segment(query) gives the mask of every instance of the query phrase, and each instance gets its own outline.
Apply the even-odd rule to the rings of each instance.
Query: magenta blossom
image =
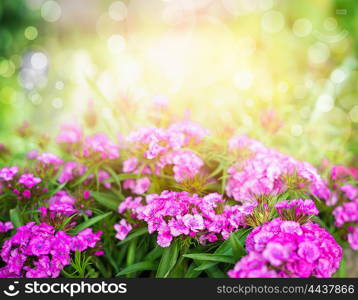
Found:
[[[42,181],[41,178],[35,177],[32,173],[28,173],[26,174],[22,174],[19,179],[19,183],[30,189],[41,182]]]
[[[81,127],[76,124],[64,124],[61,126],[61,130],[59,134],[55,140],[59,143],[65,143],[72,144],[79,143],[82,139],[83,133]]]
[[[119,209],[120,214],[128,211],[133,219],[138,220],[142,220],[147,223],[149,234],[157,232],[157,242],[160,246],[165,247],[169,246],[173,238],[177,236],[186,236],[196,238],[203,244],[207,241],[211,242],[215,241],[219,238],[225,239],[229,237],[231,232],[235,231],[240,227],[245,225],[245,216],[252,212],[247,207],[236,205],[234,206],[224,205],[220,211],[215,210],[224,200],[220,194],[213,193],[201,198],[195,194],[191,195],[186,192],[177,192],[165,191],[160,194],[148,194],[143,202],[141,197],[134,198],[130,197],[120,204]]]
[[[8,221],[9,222],[1,222],[0,220],[0,233],[4,233],[13,229],[14,228],[12,222]]]
[[[331,277],[339,267],[342,256],[342,249],[328,232],[320,226],[309,221],[305,224],[301,224],[294,221],[286,221],[279,218],[273,220],[255,228],[247,237],[246,242],[246,250],[249,254],[244,257],[235,265],[234,269],[229,271],[229,276],[234,278],[257,277]]]
[[[132,227],[130,224],[129,225],[125,219],[122,219],[119,224],[115,224],[114,227],[117,233],[116,233],[115,237],[120,240],[124,240],[128,234],[132,229]]]
[[[0,180],[9,181],[13,180],[15,176],[18,172],[18,167],[14,166],[7,168],[5,167],[1,169],[0,170]]]
[[[32,278],[45,277],[58,277],[61,271],[65,266],[70,264],[71,258],[71,251],[83,251],[90,248],[95,248],[100,239],[101,232],[93,233],[91,228],[86,229],[74,236],[69,236],[63,231],[56,231],[52,226],[45,223],[37,224],[30,222],[23,226],[18,227],[16,232],[10,239],[5,241],[1,249],[0,255],[5,265],[0,270],[0,277],[28,277]]]

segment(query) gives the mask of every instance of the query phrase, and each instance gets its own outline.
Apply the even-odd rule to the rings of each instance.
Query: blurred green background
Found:
[[[44,133],[55,133],[62,122],[78,121],[92,113],[114,133],[123,132],[151,121],[158,101],[169,101],[168,114],[174,118],[190,118],[203,124],[222,137],[236,132],[246,133],[299,158],[318,164],[326,157],[335,163],[357,166],[358,142],[357,128],[358,124],[358,2],[353,0],[135,0],[129,1],[89,0],[1,0],[0,5],[0,143],[15,145],[14,130],[25,120]],[[123,119],[130,120],[124,126]]]

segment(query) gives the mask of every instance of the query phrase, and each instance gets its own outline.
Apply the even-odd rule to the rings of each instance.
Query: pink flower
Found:
[[[320,254],[320,252],[317,246],[316,246],[312,243],[308,242],[304,242],[299,244],[299,248],[297,252],[300,257],[304,258],[307,262],[312,263],[319,258]]]
[[[23,226],[18,227],[16,232],[10,239],[5,241],[1,249],[1,255],[4,265],[0,270],[0,277],[58,277],[63,267],[70,264],[71,258],[71,251],[82,251],[96,246],[102,232],[94,233],[89,228],[82,231],[77,235],[73,236],[69,236],[63,231],[56,231],[52,226],[45,223],[37,224],[30,222]]]
[[[13,167],[5,168],[0,169],[0,179],[4,180],[5,181],[9,181],[13,180],[15,176],[18,172],[18,167],[14,166]]]
[[[292,221],[286,221],[279,218],[273,220],[255,228],[246,238],[246,251],[249,253],[239,261],[232,270],[228,273],[230,277],[301,277],[331,277],[339,267],[342,256],[342,249],[328,232],[315,223],[309,222],[302,224]]]
[[[132,196],[127,198],[120,204],[118,209],[119,213],[123,213],[127,210],[133,219],[138,220],[142,220],[147,223],[149,233],[158,232],[157,240],[159,245],[167,247],[175,236],[185,236],[196,237],[203,243],[216,241],[220,238],[225,239],[229,237],[230,233],[245,225],[245,216],[249,214],[251,210],[237,206],[224,205],[222,211],[218,212],[216,210],[217,204],[223,202],[222,196],[216,193],[210,194],[202,198],[195,194],[191,195],[186,192],[180,192],[164,191],[160,194],[149,194],[144,199],[137,197],[133,200]]]
[[[135,171],[138,166],[138,159],[135,157],[131,157],[127,159],[123,162],[123,172],[126,173],[131,173]]]
[[[197,175],[204,164],[201,158],[195,154],[189,151],[178,151],[176,152],[171,152],[166,155],[162,157],[159,164],[160,168],[164,168],[167,165],[173,165],[174,178],[177,182],[181,182],[187,179],[192,178]]]
[[[110,189],[111,187],[111,183],[107,181],[111,178],[109,174],[109,173],[103,170],[99,170],[98,173],[98,180],[102,183],[105,188]]]
[[[151,184],[151,182],[149,178],[147,177],[142,177],[144,178],[134,179],[128,179],[124,181],[123,187],[126,189],[130,189],[133,194],[144,194],[149,188]]]
[[[313,195],[324,199],[328,201],[330,197],[330,192],[326,183],[319,175],[316,169],[306,162],[299,161],[289,156],[282,154],[275,150],[267,147],[255,140],[249,139],[247,136],[233,137],[229,142],[229,150],[238,153],[238,161],[227,170],[230,176],[226,187],[226,191],[228,195],[243,203],[253,201],[254,195],[273,194],[281,194],[289,188],[294,189],[301,189],[307,186]],[[304,186],[301,182],[305,182]]]
[[[73,197],[71,197],[66,191],[63,190],[59,191],[53,196],[49,199],[49,210],[52,212],[64,215],[65,216],[69,216],[77,212],[77,210],[74,206],[76,201]]]
[[[36,159],[42,163],[44,165],[60,165],[64,162],[62,160],[52,153],[42,153],[41,155],[37,156],[37,158]]]
[[[157,242],[161,247],[168,247],[170,244],[173,238],[173,237],[171,234],[169,226],[164,225],[160,227],[158,231]]]
[[[85,157],[89,157],[92,155],[98,155],[102,159],[106,159],[113,160],[119,158],[119,146],[108,139],[108,137],[104,134],[99,133],[92,136],[86,138],[83,147],[83,156]]]
[[[29,190],[24,190],[22,194],[25,198],[30,198],[31,196],[31,191]]]
[[[204,229],[204,222],[202,216],[198,215],[199,214],[193,215],[187,214],[183,216],[183,221],[184,225],[188,227],[191,231],[196,232],[200,231],[200,230]]]
[[[358,250],[358,227],[350,227],[349,229],[349,233],[347,237],[351,248],[354,250]]]
[[[1,222],[0,220],[0,233],[4,233],[13,229],[14,228],[12,223],[10,221],[6,222]]]
[[[84,166],[76,162],[71,161],[65,163],[62,169],[62,171],[59,177],[58,182],[62,184],[66,182],[70,181],[76,178],[77,177],[81,176],[85,173],[87,168]]]
[[[354,200],[358,197],[358,188],[350,184],[345,184],[347,185],[343,185],[340,189],[346,194],[347,198],[353,201]]]
[[[132,227],[130,224],[129,225],[125,219],[122,219],[119,224],[115,224],[114,227],[117,233],[116,233],[115,237],[120,240],[124,240],[128,234],[132,229]]]
[[[41,178],[35,177],[33,174],[29,173],[27,174],[22,174],[19,179],[19,183],[25,186],[30,189],[41,182]]]
[[[267,259],[273,266],[278,266],[286,260],[288,259],[289,255],[289,251],[282,245],[279,243],[271,242],[267,244],[265,249],[262,253],[263,257]]]
[[[136,182],[135,188],[133,189],[133,193],[138,194],[143,194],[149,189],[151,182],[149,178],[147,177],[142,177],[144,178],[137,179]]]
[[[83,135],[81,127],[76,124],[64,124],[61,126],[61,130],[59,134],[55,140],[59,143],[70,143],[68,144],[79,143],[81,140]]]
[[[283,221],[281,225],[280,226],[280,230],[281,228],[282,232],[291,233],[296,233],[298,235],[302,235],[303,233],[303,232],[299,224],[300,223],[298,223],[294,221]]]

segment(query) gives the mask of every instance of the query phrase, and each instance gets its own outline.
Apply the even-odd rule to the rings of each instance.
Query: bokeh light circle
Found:
[[[236,73],[234,76],[234,85],[238,88],[242,90],[245,90],[251,87],[253,82],[253,75],[250,71],[246,70],[241,70],[237,72]]]
[[[339,84],[343,82],[346,79],[347,75],[345,71],[341,69],[337,69],[333,71],[330,77],[331,81],[334,83]]]
[[[55,88],[59,90],[62,90],[64,87],[64,83],[61,81],[57,81],[55,84]]]
[[[330,50],[328,46],[324,43],[320,42],[317,42],[310,47],[309,46],[308,53],[308,57],[310,62],[314,64],[320,64],[325,63],[328,59],[330,55]]]
[[[331,95],[327,94],[323,94],[318,97],[316,104],[317,110],[321,112],[329,112],[334,106],[334,99]]]
[[[285,19],[282,13],[278,11],[274,11],[272,10],[267,12],[262,16],[261,25],[263,30],[269,33],[276,33],[281,31],[284,27],[285,23]]]
[[[294,34],[299,37],[304,37],[308,36],[311,32],[313,27],[311,21],[305,18],[300,18],[302,19],[298,19],[294,22],[293,27],[292,29]]]
[[[329,31],[333,31],[337,29],[338,24],[336,19],[332,17],[328,17],[330,18],[325,19],[323,25],[325,30]]]
[[[107,39],[107,44],[109,51],[115,54],[121,53],[125,48],[126,46],[126,42],[124,38],[120,35],[119,34],[115,34],[115,35],[110,36],[108,40]]]
[[[303,128],[302,126],[298,124],[295,124],[291,126],[291,134],[296,137],[301,136],[303,132]]]
[[[40,52],[36,52],[32,54],[31,59],[31,64],[34,69],[38,70],[42,70],[46,68],[48,64],[48,60],[46,55],[44,53]]]
[[[33,40],[37,38],[38,34],[38,32],[36,28],[37,27],[31,26],[29,26],[25,29],[24,34],[25,38],[29,40]]]
[[[114,1],[116,2],[111,3],[110,7],[109,5],[108,13],[110,17],[111,18],[116,21],[123,21],[127,16],[128,10],[127,12],[127,7],[123,2],[119,1]]]
[[[41,8],[41,15],[45,21],[50,22],[55,22],[59,20],[62,14],[62,10],[60,5],[55,1],[45,1]]]
[[[53,98],[52,105],[55,109],[61,109],[63,106],[63,100],[60,98],[55,98],[54,100]]]

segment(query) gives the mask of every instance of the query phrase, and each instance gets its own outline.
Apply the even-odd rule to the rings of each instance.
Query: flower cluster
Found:
[[[69,162],[64,163],[62,170],[58,179],[58,182],[61,184],[68,182],[83,175],[86,172],[87,168],[85,166],[73,161],[69,161]]]
[[[111,141],[105,134],[98,133],[94,135],[86,137],[86,138],[83,144],[82,155],[87,158],[90,157],[96,158],[113,160],[119,158],[119,146]]]
[[[49,199],[48,203],[49,207],[48,206],[49,211],[55,214],[61,214],[67,216],[69,216],[77,212],[77,210],[74,205],[75,205],[76,200],[65,191],[61,190],[62,191],[59,191],[53,196]]]
[[[303,217],[306,216],[314,215],[318,215],[319,212],[314,202],[310,199],[292,199],[294,200],[286,201],[287,200],[281,201],[275,205],[275,207],[279,215],[283,216],[286,219],[290,219],[298,221],[299,220]]]
[[[81,127],[76,124],[68,124],[66,123],[61,126],[61,130],[59,134],[56,139],[57,143],[62,144],[75,144],[80,143],[83,137],[83,133]]]
[[[332,212],[335,219],[334,223],[339,228],[342,233],[343,231],[342,237],[347,240],[352,249],[357,250],[358,248],[358,241],[357,237],[358,225],[358,188],[349,182],[358,181],[358,170],[354,168],[340,165],[332,165],[328,179],[332,188],[331,197],[329,203],[330,206],[334,206],[333,212]]]
[[[348,167],[341,165],[333,165],[330,172],[330,178],[334,181],[343,181],[348,178],[351,178],[355,180],[358,180],[358,169],[356,169],[352,167]]]
[[[333,214],[335,218],[335,225],[339,227],[343,226],[346,223],[358,223],[358,198],[357,200],[344,203],[340,206],[336,207],[333,211]]]
[[[49,152],[47,153],[42,153],[42,154],[37,156],[36,158],[37,162],[38,160],[42,166],[42,167],[51,166],[58,166],[63,164],[63,163],[62,159],[58,158],[55,154]]]
[[[64,147],[68,151],[72,152],[76,156],[83,158],[91,159],[96,161],[99,160],[114,160],[120,157],[119,150],[119,145],[113,142],[103,133],[97,133],[90,136],[85,137],[82,128],[76,124],[63,124],[60,132],[56,139],[57,143]]]
[[[290,202],[278,203],[277,206],[281,216],[253,229],[246,239],[246,250],[248,255],[242,258],[228,274],[234,278],[261,277],[331,277],[334,272],[338,269],[342,256],[342,250],[331,235],[324,229],[318,225],[308,221],[302,224],[293,220],[287,220],[283,212],[291,210],[295,210],[295,215],[299,216],[318,213],[312,202],[300,199]]]
[[[183,122],[173,123],[168,129],[158,128],[153,126],[143,127],[129,134],[126,139],[131,146],[142,151],[145,158],[148,159],[152,159],[172,150],[178,150],[186,146],[199,143],[209,134],[208,130],[193,122],[187,121],[181,121]]]
[[[0,254],[5,266],[0,269],[0,277],[28,277],[32,278],[41,277],[58,277],[64,266],[70,264],[71,258],[71,251],[84,251],[90,248],[95,248],[100,239],[102,232],[93,233],[91,228],[86,229],[74,236],[69,236],[63,231],[56,231],[52,226],[45,223],[37,224],[30,222],[23,226],[18,227],[16,232],[10,239],[5,241],[2,247]]]
[[[329,233],[318,225],[311,222],[301,225],[294,221],[286,221],[279,218],[277,218],[272,221],[254,229],[247,238],[246,245],[246,249],[249,254],[243,258],[236,264],[234,269],[229,271],[229,276],[234,278],[257,277],[330,277],[338,269],[342,255],[342,251],[340,247]]]
[[[225,205],[222,196],[216,193],[209,194],[204,197],[200,197],[195,194],[191,195],[186,192],[179,192],[165,191],[160,194],[151,194],[146,196],[144,205],[140,196],[135,198],[129,197],[120,204],[118,211],[122,213],[128,210],[132,218],[145,221],[147,224],[149,233],[158,232],[157,243],[163,247],[168,247],[175,236],[188,236],[197,238],[204,245],[206,241],[213,242],[221,238],[225,239],[229,237],[230,233],[245,225],[245,217],[250,211],[250,207],[235,205],[236,206]],[[115,225],[117,233],[117,238],[124,239],[131,228],[123,219],[120,224]]]
[[[128,173],[142,174],[143,175],[154,174],[158,175],[161,171],[171,169],[170,173],[176,182],[182,182],[187,179],[195,177],[200,171],[205,164],[200,157],[190,150],[184,150],[183,147],[197,144],[210,133],[195,122],[186,121],[171,124],[168,129],[158,128],[153,126],[140,128],[136,131],[129,134],[126,139],[134,154],[123,162],[123,172]],[[146,176],[145,179],[128,179],[124,184],[124,188],[128,188],[135,194],[141,194],[147,191],[150,185],[150,179]]]
[[[184,180],[192,177],[199,173],[200,169],[202,168],[204,164],[201,158],[192,152],[188,151],[176,151],[174,152],[170,152],[163,156],[160,160],[158,165],[162,170],[166,165],[172,166],[173,173],[174,179],[178,182],[183,182]]]
[[[36,176],[32,173],[20,173],[18,167],[14,166],[10,167],[5,167],[0,170],[0,185],[1,187],[0,192],[4,192],[6,190],[14,194],[19,200],[26,199],[30,199],[34,193],[39,193],[46,192],[46,188],[41,188],[39,183],[43,182],[41,178]]]
[[[307,188],[313,194],[318,197],[328,200],[330,192],[325,182],[320,176],[315,168],[306,162],[301,162],[289,156],[280,153],[273,149],[265,147],[262,143],[244,136],[232,138],[229,142],[229,150],[240,150],[240,152],[249,152],[245,157],[239,157],[239,161],[229,168],[228,172],[230,176],[226,188],[226,192],[236,200],[244,203],[248,201],[252,201],[254,195],[267,194],[279,194],[288,189],[300,189]]]
[[[1,169],[0,170],[0,180],[2,180],[6,182],[13,180],[15,176],[18,172],[18,167],[14,166],[10,167],[5,167]]]

